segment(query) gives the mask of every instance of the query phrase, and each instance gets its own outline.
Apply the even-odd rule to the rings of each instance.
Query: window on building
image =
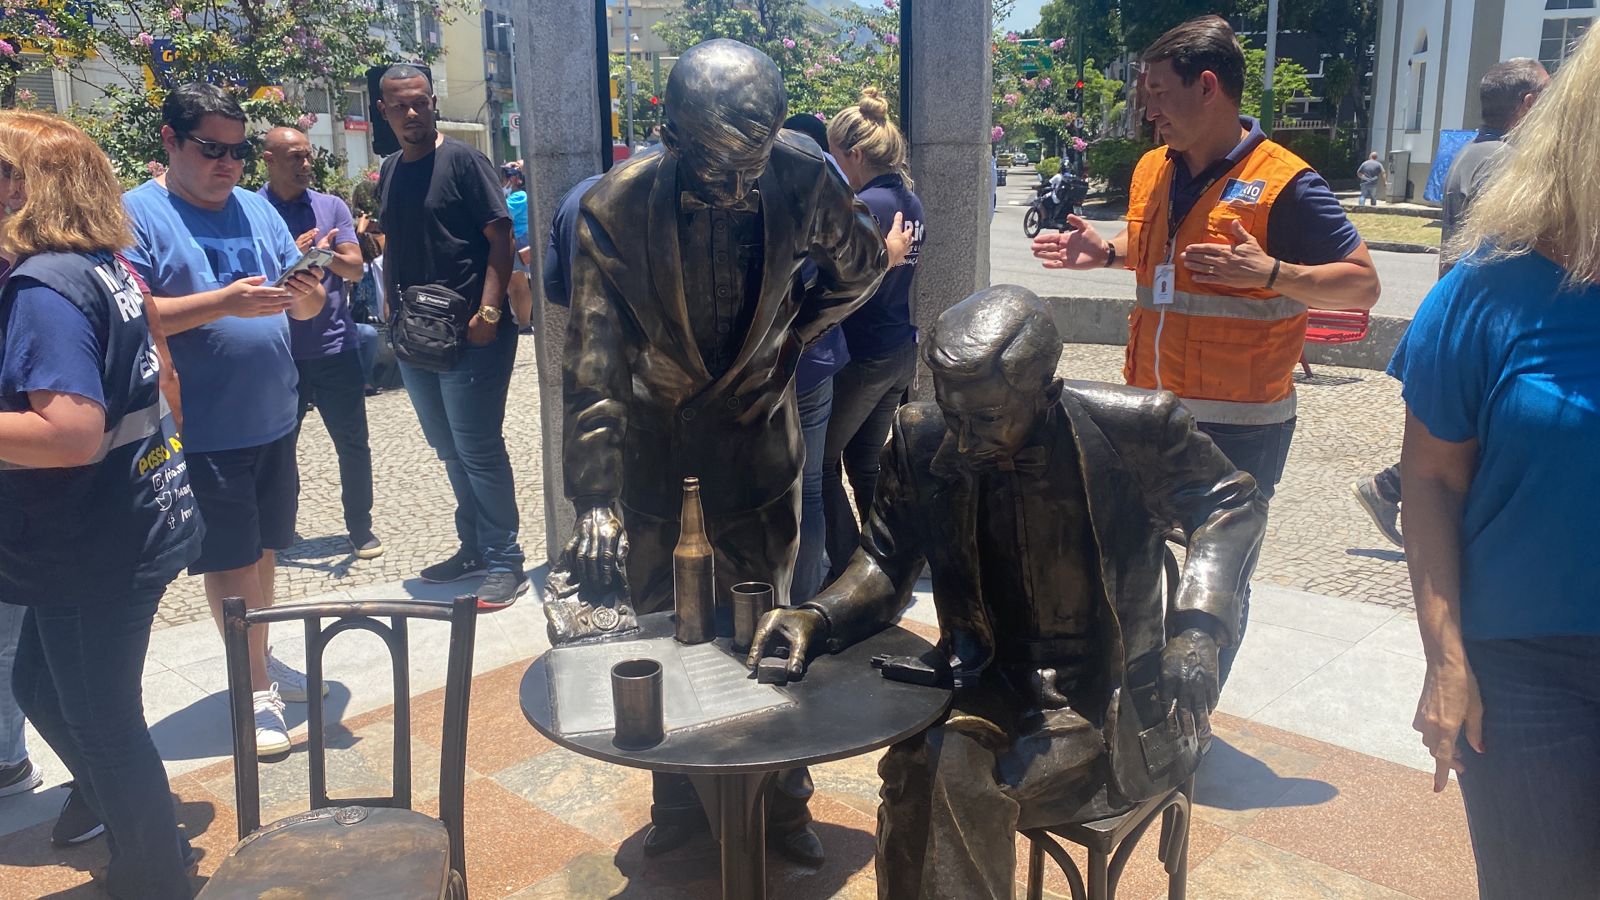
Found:
[[[1562,10],[1587,9],[1595,9],[1595,0],[1547,0],[1545,9],[1553,11]]]
[[[1408,129],[1414,131],[1420,131],[1422,127],[1426,82],[1426,73],[1427,65],[1426,61],[1416,61],[1413,66],[1413,78],[1411,106],[1411,112],[1408,123]]]
[[[1593,17],[1565,17],[1546,19],[1543,24],[1539,60],[1550,73],[1554,74],[1592,24]],[[1588,2],[1592,5],[1593,0],[1569,0],[1574,4]],[[1570,1],[1568,0],[1550,0],[1553,3]]]

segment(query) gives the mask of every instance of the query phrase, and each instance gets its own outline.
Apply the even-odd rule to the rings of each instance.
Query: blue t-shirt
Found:
[[[513,234],[516,243],[519,248],[526,244],[528,236],[528,200],[527,193],[521,189],[510,193],[506,197],[506,204],[512,220]]]
[[[1600,311],[1600,286],[1561,292],[1562,269],[1544,257],[1532,254],[1508,260],[1460,264],[1430,292],[1396,351],[1388,373],[1402,381],[1406,406],[1435,438],[1451,442],[1478,441],[1478,461],[1466,499],[1461,529],[1462,621],[1464,636],[1474,640],[1600,634],[1600,604],[1590,584],[1591,523],[1600,503]]]
[[[105,407],[101,367],[104,351],[91,323],[76,306],[54,289],[35,283],[17,290],[9,318],[3,323],[3,342],[0,346],[0,411],[14,412],[30,409],[28,391],[49,391],[79,396]]]
[[[856,196],[866,204],[877,223],[881,234],[887,236],[897,212],[903,214],[903,223],[914,227],[912,244],[905,260],[889,271],[873,296],[842,324],[851,360],[865,360],[883,356],[916,339],[917,332],[911,320],[911,294],[924,237],[923,208],[920,200],[907,188],[903,179],[897,174],[886,174],[873,179]]]
[[[167,338],[179,376],[185,417],[184,444],[189,452],[209,452],[261,446],[292,432],[297,420],[297,372],[291,350],[287,315],[255,318],[225,317]],[[124,255],[156,297],[179,297],[219,289],[245,277],[262,275],[271,283],[300,255],[284,222],[270,204],[259,195],[236,187],[224,208],[216,211],[194,207],[152,180],[123,194],[136,242]]]

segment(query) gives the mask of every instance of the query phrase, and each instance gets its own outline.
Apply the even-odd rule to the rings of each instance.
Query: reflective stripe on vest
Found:
[[[1130,316],[1130,335],[1123,374],[1129,385],[1174,391],[1201,422],[1235,424],[1269,424],[1285,421],[1296,414],[1292,375],[1303,344],[1307,312],[1305,305],[1263,288],[1235,288],[1196,282],[1176,257],[1187,246],[1200,243],[1234,243],[1231,226],[1237,220],[1270,255],[1267,231],[1271,208],[1281,191],[1310,166],[1272,141],[1263,141],[1205,192],[1178,226],[1174,244],[1175,286],[1173,303],[1157,306],[1153,301],[1154,272],[1168,256],[1168,207],[1175,164],[1160,147],[1142,158],[1133,177],[1128,222],[1128,266],[1136,271],[1138,303]]]
[[[133,443],[143,441],[159,432],[163,419],[171,413],[166,400],[163,396],[158,403],[124,415],[115,428],[105,433],[100,447],[96,454],[82,465],[93,465],[103,461],[115,450]],[[33,469],[40,468],[0,460],[0,471]]]

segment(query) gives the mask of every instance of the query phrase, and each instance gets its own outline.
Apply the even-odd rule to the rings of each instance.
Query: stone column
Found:
[[[992,92],[992,8],[987,0],[953,3],[942,0],[913,0],[904,4],[902,18],[911,76],[901,90],[909,92],[909,132],[914,189],[924,203],[926,233],[913,300],[915,325],[926,335],[943,311],[989,283],[992,177],[989,166]],[[919,364],[912,397],[921,399],[933,397],[927,366]]]
[[[574,521],[571,505],[564,496],[562,454],[563,439],[562,374],[568,311],[545,301],[540,271],[550,222],[562,197],[579,181],[601,170],[600,111],[597,89],[596,10],[600,0],[511,0],[507,4],[515,24],[516,90],[521,112],[521,146],[527,174],[529,241],[533,251],[534,310],[541,419],[544,519],[542,523],[548,555],[554,557],[571,534]]]

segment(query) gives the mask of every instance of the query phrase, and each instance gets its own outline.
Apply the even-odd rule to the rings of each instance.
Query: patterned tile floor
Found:
[[[1288,900],[1390,898],[1453,900],[1476,895],[1460,793],[1430,794],[1428,777],[1420,771],[1221,711],[1213,719],[1217,740],[1199,773],[1190,854],[1189,897]],[[518,703],[518,688],[528,661],[494,649],[501,633],[539,620],[532,607],[486,631],[484,669],[474,680],[468,750],[466,847],[473,897],[677,900],[718,897],[716,846],[707,838],[648,863],[639,850],[648,815],[648,774],[593,762],[550,744],[527,726]],[[869,898],[876,895],[873,855],[878,782],[875,753],[817,767],[813,810],[830,859],[820,870],[804,870],[775,859],[768,867],[773,898]],[[105,841],[70,850],[54,850],[47,841],[54,815],[46,811],[30,824],[0,836],[0,898],[101,898],[87,872],[105,861]],[[200,880],[212,873],[234,842],[233,776],[221,738],[168,757],[179,821],[202,853]],[[373,795],[389,789],[394,708],[381,705],[344,715],[327,729],[330,785],[347,796]],[[413,706],[414,793],[418,809],[436,811],[443,691],[420,691]],[[304,810],[308,779],[302,719],[288,758],[261,766],[264,819],[269,820]],[[1141,845],[1125,875],[1121,896],[1134,899],[1166,896],[1153,839]],[[1412,653],[1383,632],[1390,619],[1357,623],[1299,615],[1297,635],[1345,628]],[[1239,668],[1270,671],[1270,645],[1248,643]],[[383,672],[356,679],[334,697],[344,703],[387,678]],[[1295,606],[1275,600],[1264,618],[1291,619]],[[1049,897],[1067,897],[1065,880],[1051,872],[1046,885]],[[932,626],[907,618],[905,625],[931,638]],[[370,661],[356,651],[345,668],[366,668]],[[181,658],[182,647],[158,648],[164,659]],[[224,729],[221,709],[201,713]],[[179,716],[219,701],[214,693]],[[1255,690],[1241,683],[1236,708]]]

